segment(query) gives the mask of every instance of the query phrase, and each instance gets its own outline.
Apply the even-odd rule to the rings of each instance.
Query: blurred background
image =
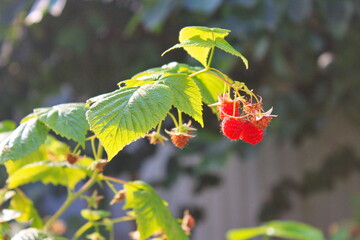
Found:
[[[152,184],[169,203],[175,216],[180,217],[184,209],[189,209],[198,222],[192,239],[224,239],[225,232],[231,228],[250,227],[272,219],[289,219],[303,221],[323,229],[327,234],[346,224],[353,235],[358,227],[360,200],[360,2],[356,0],[174,0],[1,0],[0,5],[0,120],[9,119],[17,122],[34,108],[69,102],[84,102],[90,97],[115,90],[117,83],[141,71],[175,61],[200,65],[179,49],[160,58],[161,53],[176,43],[180,28],[193,25],[224,28],[233,31],[226,39],[249,59],[249,70],[245,70],[241,60],[219,51],[215,53],[213,65],[229,75],[233,80],[243,81],[263,98],[265,110],[274,107],[274,113],[280,115],[270,124],[263,142],[256,146],[227,140],[220,134],[219,121],[206,106],[204,111],[205,128],[200,130],[187,148],[181,151],[168,144],[164,146],[153,146],[143,139],[126,147],[107,167],[106,173],[126,179],[142,179]],[[49,190],[45,197],[38,185],[31,194],[43,215],[51,214],[64,199],[65,189],[40,186]],[[68,234],[73,233],[72,225],[81,225],[72,212],[68,212],[65,217],[68,222]],[[119,224],[118,235],[125,239],[131,224]],[[7,174],[0,168],[0,184],[4,183]],[[122,215],[120,207],[115,205],[112,209],[114,215]],[[107,188],[101,193],[107,195]],[[164,127],[171,128],[170,122]]]

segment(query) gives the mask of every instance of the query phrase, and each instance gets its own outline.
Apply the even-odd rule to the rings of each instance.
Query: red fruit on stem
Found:
[[[266,116],[264,116],[259,119],[252,122],[256,127],[263,130],[266,129],[270,122],[271,122],[272,118],[273,117]]]
[[[220,106],[219,104],[218,110],[219,108],[219,113],[220,119],[224,120],[225,118],[230,116],[237,117],[240,115],[239,110],[239,102],[237,102],[233,100],[225,100]]]
[[[243,124],[240,139],[243,140],[245,142],[255,145],[259,143],[263,138],[264,132],[263,130],[258,128],[252,123],[248,121],[245,121]]]
[[[223,134],[230,139],[235,140],[241,139],[240,138],[242,134],[243,128],[244,123],[242,119],[238,118],[230,117],[228,117],[224,119],[221,124],[221,129]]]

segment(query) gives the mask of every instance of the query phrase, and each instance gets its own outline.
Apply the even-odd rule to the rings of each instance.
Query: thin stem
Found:
[[[93,139],[95,138],[91,139],[91,146],[94,158],[95,158],[96,161],[97,157],[97,152],[95,146],[95,139]]]
[[[76,153],[80,146],[80,143],[78,143],[72,152],[73,155],[76,155]]]
[[[178,108],[178,117],[179,125],[182,125],[183,124],[182,113]]]
[[[47,222],[44,227],[44,228],[47,232],[53,224],[69,207],[72,203],[84,193],[95,183],[97,178],[98,172],[99,171],[95,170],[94,171],[91,177],[82,187],[79,191],[73,194],[68,194],[68,195],[64,203],[63,204],[57,211]]]
[[[172,119],[176,127],[179,127],[179,125],[175,117],[172,113],[168,112],[168,114]]]
[[[131,216],[126,216],[117,218],[111,220],[114,224],[122,222],[134,220],[135,218]]]
[[[210,54],[209,59],[207,63],[206,69],[209,69],[212,62],[213,57],[214,53],[215,47],[212,47],[210,51]]]
[[[109,180],[106,179],[104,180],[106,184],[107,184],[114,194],[117,194],[118,192],[114,186]]]
[[[103,155],[103,151],[104,149],[101,143],[100,144],[100,140],[98,143],[97,154],[96,159],[101,159]]]
[[[210,69],[206,67],[206,68],[203,69],[197,72],[190,74],[189,77],[195,77],[195,76],[209,71]]]
[[[223,81],[229,85],[232,85],[232,83],[227,80],[228,78],[226,75],[217,69],[215,68],[209,68],[211,69],[209,70],[216,71],[214,72],[209,72],[213,74],[214,74],[223,80]],[[215,72],[218,72],[217,73],[215,73]],[[218,73],[219,73],[220,74],[216,74]]]
[[[76,240],[89,229],[93,226],[93,222],[87,222],[79,228],[74,235],[73,240]]]
[[[162,122],[161,120],[157,127],[157,133],[161,133],[160,132],[162,126]]]
[[[125,184],[129,185],[135,188],[139,189],[140,188],[136,185],[121,179],[116,178],[104,175],[102,176],[104,180],[105,179],[113,182],[119,183],[124,185]]]

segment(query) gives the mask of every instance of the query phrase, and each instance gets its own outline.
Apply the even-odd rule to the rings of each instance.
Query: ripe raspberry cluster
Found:
[[[264,135],[264,131],[272,119],[272,117],[276,117],[276,115],[271,115],[272,109],[266,112],[263,111],[262,105],[261,101],[252,102],[253,97],[251,96],[249,101],[246,100],[244,96],[236,96],[239,94],[235,94],[236,97],[232,100],[228,93],[224,93],[226,94],[219,95],[217,104],[216,103],[209,106],[217,106],[217,111],[219,112],[219,116],[222,121],[221,124],[221,130],[224,136],[225,136],[232,140],[242,140],[245,142],[255,145],[262,141]],[[252,92],[249,94],[253,94]]]

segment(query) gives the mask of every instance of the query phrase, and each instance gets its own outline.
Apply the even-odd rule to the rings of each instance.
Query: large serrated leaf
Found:
[[[177,221],[172,215],[165,203],[163,199],[156,193],[152,187],[145,183],[140,181],[136,181],[124,185],[126,193],[126,202],[124,206],[124,209],[132,208],[136,216],[136,221],[139,233],[142,240],[149,237],[161,229],[164,232],[168,239],[175,240],[188,240],[188,237],[181,228],[180,224]]]
[[[24,123],[20,124],[7,138],[0,143],[0,163],[3,163],[9,160],[16,160],[24,156],[25,156],[34,151],[45,141],[47,134],[49,130],[45,125],[35,118],[32,118]]]
[[[203,127],[202,106],[202,98],[201,93],[199,88],[193,79],[184,74],[173,74],[166,77],[162,78],[159,82],[167,86],[169,86],[172,91],[174,99],[174,104],[173,102],[174,107],[192,117]]]
[[[212,72],[205,72],[207,73],[202,73],[197,75],[193,78],[195,82],[198,86],[201,92],[203,102],[207,104],[212,104],[218,101],[218,95],[224,92],[226,85],[225,81],[220,78],[216,73]]]
[[[76,184],[87,176],[87,170],[85,166],[79,164],[75,164],[71,165],[65,161],[58,162],[54,161],[40,161],[26,165],[13,173],[9,177],[7,181],[8,185],[8,188],[12,189],[22,185],[34,182],[40,181],[46,184],[50,183],[56,185],[60,184],[66,186],[73,190]]]
[[[221,38],[216,38],[215,41],[216,47],[217,47],[222,50],[236,56],[241,58],[245,65],[246,69],[248,69],[248,60],[239,52],[230,45],[225,39]]]
[[[75,141],[79,143],[83,146],[85,145],[85,140],[86,134],[88,130],[88,124],[86,120],[86,109],[85,104],[81,103],[69,103],[67,104],[62,104],[51,107],[45,108],[39,108],[34,110],[36,117],[56,133],[62,136]]]
[[[12,198],[10,202],[10,208],[17,211],[21,212],[21,215],[15,219],[19,222],[27,222],[31,221],[31,226],[39,229],[43,227],[43,223],[37,211],[34,206],[33,202],[19,189],[16,189],[16,194]]]
[[[153,84],[139,87],[133,87],[117,90],[91,105],[87,113],[87,117],[90,125],[90,129],[95,133],[104,147],[108,155],[109,161],[124,147],[133,141],[143,136],[165,118],[173,103],[172,91],[167,86],[160,84]]]
[[[200,51],[204,51],[208,53],[209,49],[210,49],[215,46],[215,42],[213,40],[207,39],[202,39],[202,38],[198,36],[195,36],[193,37],[175,45],[164,52],[163,52],[161,56],[162,56],[168,52],[178,48],[191,49],[199,50]],[[206,61],[207,57],[206,55],[205,63],[206,65]],[[197,49],[199,48],[204,48],[202,49]],[[201,61],[198,59],[197,59],[197,60]]]

